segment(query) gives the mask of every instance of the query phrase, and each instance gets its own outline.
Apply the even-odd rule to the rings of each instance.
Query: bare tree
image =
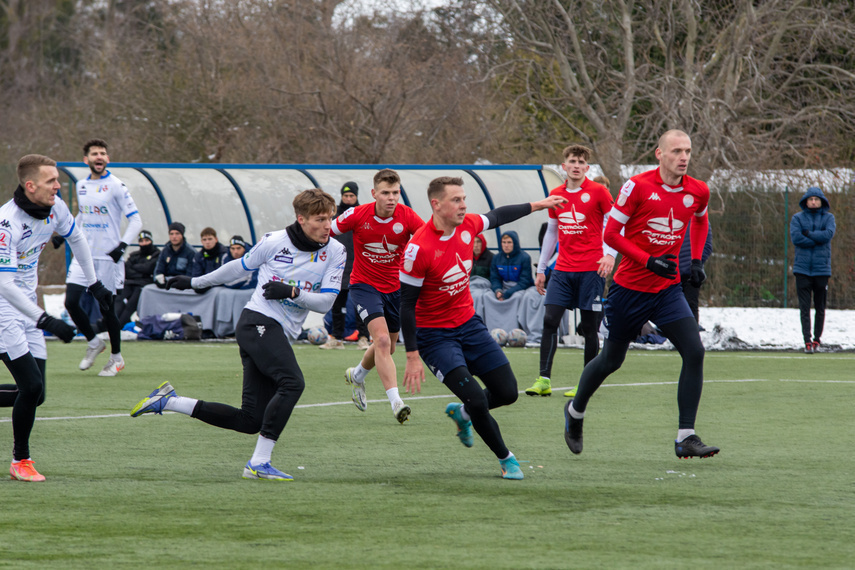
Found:
[[[820,130],[838,140],[855,134],[855,81],[853,51],[855,36],[855,18],[849,0],[777,0],[710,3],[697,0],[488,0],[508,38],[505,52],[496,62],[499,75],[512,68],[517,95],[545,112],[562,127],[556,130],[592,145],[607,177],[619,181],[621,163],[651,161],[658,134],[669,128],[681,128],[693,135],[698,173],[709,174],[716,167],[767,164],[772,158],[780,162],[810,161],[812,149],[825,145]]]

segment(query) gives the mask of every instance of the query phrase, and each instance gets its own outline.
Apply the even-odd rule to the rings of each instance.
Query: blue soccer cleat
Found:
[[[503,460],[499,460],[503,479],[519,480],[523,479],[524,475],[520,468],[519,464],[515,457],[513,455]]]
[[[465,420],[461,413],[463,405],[459,403],[449,403],[444,411],[457,425],[457,435],[464,446],[471,447],[474,445],[474,439],[472,433],[472,425],[470,420]]]
[[[149,413],[162,414],[168,399],[176,396],[176,392],[168,381],[158,386],[149,396],[141,400],[132,410],[130,414],[133,417],[137,417],[143,414]]]
[[[268,462],[261,465],[252,466],[249,461],[248,461],[244,469],[242,477],[245,479],[256,479],[278,481],[292,481],[293,477],[275,468]]]

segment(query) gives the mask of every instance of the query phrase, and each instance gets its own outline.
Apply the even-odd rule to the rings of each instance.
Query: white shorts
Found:
[[[103,260],[97,259],[93,261],[97,279],[115,295],[117,291],[123,289],[125,276],[124,267],[124,263],[115,263],[111,260]],[[88,284],[83,270],[76,258],[71,261],[68,271],[66,281],[67,284],[76,284],[87,288]]]
[[[37,328],[35,323],[4,300],[0,299],[0,344],[11,360],[19,358],[29,352],[37,359],[47,359],[47,353],[43,331]]]

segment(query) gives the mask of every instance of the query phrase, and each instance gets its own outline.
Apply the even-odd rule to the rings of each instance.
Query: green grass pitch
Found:
[[[716,458],[685,460],[675,458],[677,353],[630,351],[623,368],[609,378],[588,406],[584,453],[574,457],[563,442],[563,389],[577,383],[583,355],[579,349],[558,351],[551,398],[521,396],[514,405],[493,411],[508,445],[522,463],[525,481],[503,481],[496,458],[477,437],[474,448],[463,448],[443,410],[454,397],[431,375],[417,398],[404,396],[414,412],[405,426],[396,423],[375,371],[367,378],[368,410],[362,414],[353,405],[342,372],[363,354],[355,348],[322,352],[309,344],[294,347],[306,379],[306,391],[274,451],[273,464],[296,477],[289,483],[242,480],[242,467],[252,453],[256,437],[217,429],[179,414],[129,418],[129,408],[167,378],[181,395],[240,405],[241,371],[237,345],[217,343],[128,342],[122,347],[128,367],[115,378],[98,378],[106,354],[87,372],[76,370],[85,345],[49,343],[47,401],[39,410],[30,445],[37,467],[48,479],[43,485],[0,479],[0,567],[158,567],[403,568],[851,568],[855,554],[855,464],[853,445],[854,354],[708,353],[697,430],[705,442],[723,448]],[[537,376],[537,349],[507,349],[522,392]],[[0,438],[11,451],[11,409],[0,410]],[[403,352],[394,355],[402,377]]]

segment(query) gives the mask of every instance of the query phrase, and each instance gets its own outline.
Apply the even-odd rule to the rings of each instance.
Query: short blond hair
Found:
[[[46,156],[37,154],[24,155],[18,162],[17,167],[17,175],[20,185],[24,186],[27,181],[34,181],[42,166],[56,166],[56,161]]]

